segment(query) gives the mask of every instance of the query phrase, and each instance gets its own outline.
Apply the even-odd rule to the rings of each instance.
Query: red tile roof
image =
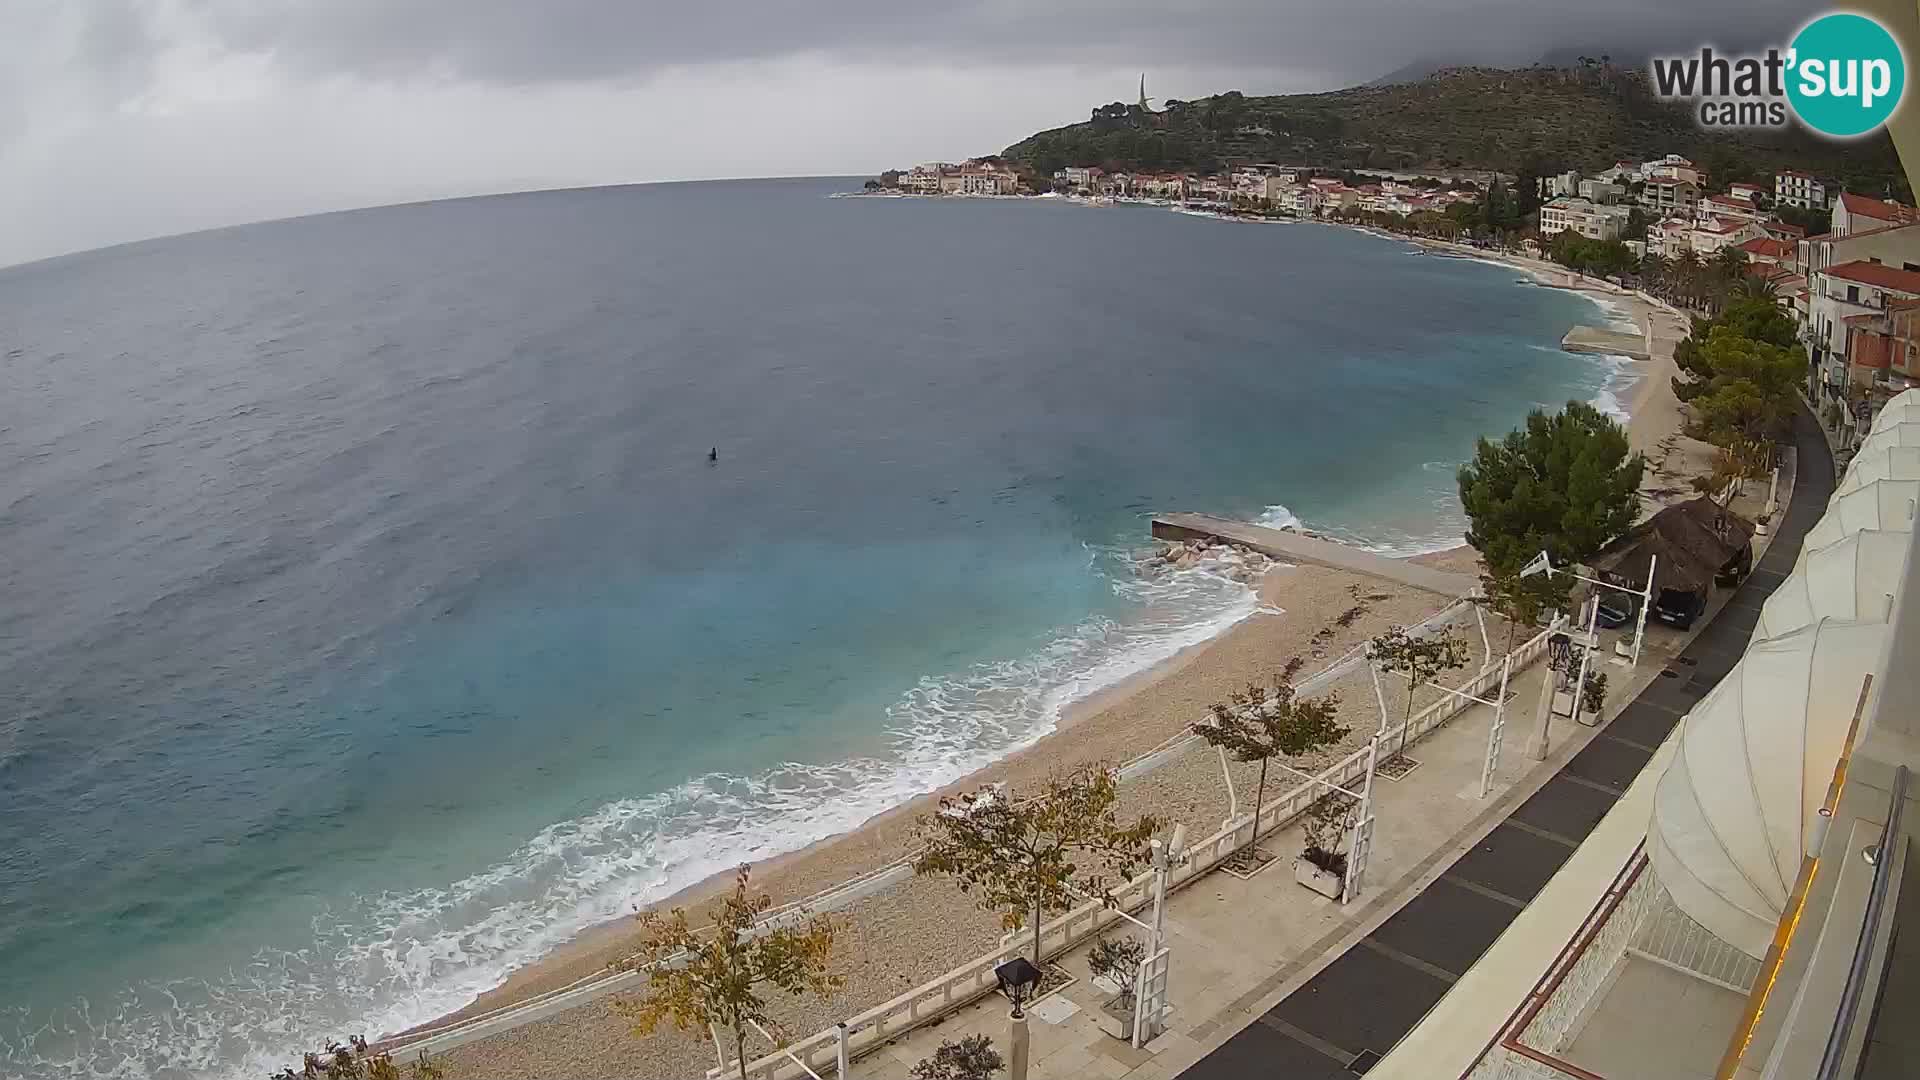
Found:
[[[1790,256],[1794,250],[1794,245],[1789,242],[1764,236],[1749,240],[1739,245],[1739,249],[1753,256],[1779,259]]]
[[[1915,221],[1915,209],[1902,204],[1875,199],[1849,192],[1842,192],[1839,202],[1849,215],[1858,215],[1888,222],[1905,223]]]
[[[1766,232],[1799,238],[1806,238],[1807,232],[1804,227],[1780,221],[1761,222],[1763,228]]]
[[[1920,272],[1905,270],[1863,260],[1857,260],[1827,268],[1824,273],[1830,277],[1865,284],[1884,289],[1920,295]]]

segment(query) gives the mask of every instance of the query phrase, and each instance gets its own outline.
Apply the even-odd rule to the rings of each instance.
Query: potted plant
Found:
[[[1343,792],[1333,791],[1311,804],[1303,816],[1304,850],[1294,863],[1296,881],[1314,891],[1336,901],[1343,893],[1348,856],[1343,850],[1357,801]]]
[[[1131,1040],[1133,1033],[1137,977],[1146,952],[1144,943],[1133,937],[1114,939],[1102,937],[1095,941],[1089,952],[1088,965],[1095,982],[1113,992],[1113,996],[1103,1002],[1097,1021],[1102,1031],[1116,1039]]]

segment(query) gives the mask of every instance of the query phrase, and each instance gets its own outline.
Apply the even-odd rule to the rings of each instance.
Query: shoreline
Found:
[[[1180,730],[1227,690],[1280,666],[1271,657],[1289,642],[1296,648],[1366,587],[1351,576],[1322,568],[1274,565],[1258,578],[1256,609],[1211,636],[1063,706],[1053,731],[938,790],[881,811],[853,828],[755,865],[754,889],[772,894],[776,904],[805,898],[895,860],[908,838],[912,818],[931,809],[940,797],[996,780],[1027,783],[1068,762],[1103,759],[1117,762],[1146,751]],[[630,915],[590,926],[537,960],[524,965],[463,1008],[407,1030],[413,1032],[438,1027],[550,990],[601,970],[633,948],[634,929]],[[1650,347],[1651,361],[1628,361],[1634,382],[1615,391],[1630,416],[1627,426],[1633,447],[1646,452],[1678,428],[1679,412],[1670,390],[1671,342],[1665,349]],[[1637,295],[1595,282],[1576,284],[1569,273],[1548,263],[1417,240],[1516,268],[1546,285],[1589,292],[1625,306],[1652,341],[1669,337],[1654,325],[1661,312]],[[650,906],[655,910],[679,906],[693,907],[724,889],[732,872],[722,872],[682,888]],[[1411,622],[1443,603],[1438,597],[1382,587],[1366,595],[1390,596],[1394,619]],[[1477,574],[1477,555],[1463,545],[1404,558]],[[1167,701],[1181,701],[1187,710],[1174,716],[1142,714]],[[1363,638],[1379,631],[1374,620],[1363,620]]]

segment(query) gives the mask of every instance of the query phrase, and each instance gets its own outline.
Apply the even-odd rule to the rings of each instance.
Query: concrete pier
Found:
[[[1576,324],[1563,338],[1562,349],[1570,352],[1594,354],[1623,355],[1635,360],[1649,360],[1650,353],[1645,336],[1638,333],[1629,333]]]
[[[1228,543],[1254,550],[1280,561],[1328,566],[1427,591],[1452,599],[1466,595],[1479,585],[1475,577],[1430,568],[1402,559],[1391,558],[1342,544],[1278,529],[1198,513],[1173,513],[1154,516],[1151,534],[1159,539],[1180,541],[1198,539]]]

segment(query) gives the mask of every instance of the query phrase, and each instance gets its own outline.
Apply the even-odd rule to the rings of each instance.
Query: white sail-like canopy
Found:
[[[1836,494],[1843,494],[1857,489],[1877,480],[1891,479],[1900,480],[1920,480],[1920,446],[1884,446],[1873,452],[1862,451],[1854,457],[1836,490]]]
[[[1864,530],[1818,549],[1804,547],[1794,569],[1764,604],[1751,640],[1757,642],[1780,636],[1827,618],[1875,622],[1888,620],[1893,592],[1902,575],[1907,548],[1912,538],[1910,532]]]
[[[1823,620],[1787,635],[1751,645],[1739,664],[1684,718],[1677,751],[1658,783],[1647,841],[1653,871],[1682,911],[1716,936],[1757,959],[1766,952],[1808,847],[1809,834],[1842,752],[1864,676],[1877,664],[1886,635],[1885,624]]]
[[[1907,390],[1891,398],[1876,416],[1870,430],[1876,432],[1899,423],[1920,422],[1920,390]]]
[[[1895,422],[1872,430],[1855,449],[1856,457],[1868,456],[1884,448],[1920,446],[1920,422]]]
[[[1803,538],[1803,552],[1824,547],[1863,529],[1877,529],[1896,532],[1911,532],[1916,511],[1920,506],[1920,480],[1883,480],[1869,482],[1832,499],[1825,513]]]

